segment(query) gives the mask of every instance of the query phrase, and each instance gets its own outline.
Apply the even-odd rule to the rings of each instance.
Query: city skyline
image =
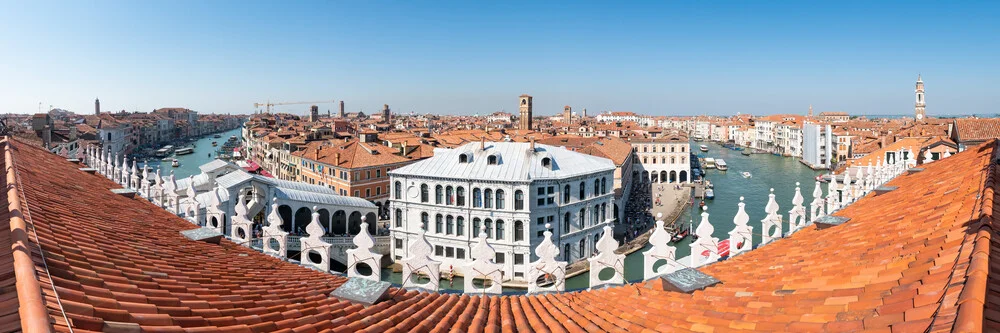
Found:
[[[810,103],[817,111],[843,111],[855,115],[910,115],[913,109],[913,84],[920,73],[927,85],[927,115],[992,114],[991,80],[1000,70],[991,60],[997,57],[995,4],[899,4],[777,5],[726,3],[713,8],[663,4],[611,8],[592,3],[573,5],[539,4],[298,4],[296,8],[272,8],[263,3],[161,4],[110,2],[93,5],[16,3],[0,17],[12,27],[0,32],[0,46],[12,51],[3,54],[0,113],[33,113],[50,106],[88,114],[99,97],[104,111],[149,111],[162,107],[185,107],[205,113],[252,113],[254,102],[345,100],[348,112],[363,110],[371,115],[387,103],[396,113],[485,115],[499,110],[517,113],[517,94],[535,96],[534,116],[559,115],[564,104],[593,115],[604,110],[627,111],[650,115],[806,114]],[[306,114],[309,105],[277,106],[276,111]],[[319,110],[337,112],[336,104],[321,104]]]

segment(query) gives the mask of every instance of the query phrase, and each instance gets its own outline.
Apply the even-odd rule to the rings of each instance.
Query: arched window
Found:
[[[644,153],[649,151],[646,149],[648,149],[646,145],[643,145],[643,151]]]
[[[585,240],[587,239],[581,239],[579,243],[579,248],[580,258],[582,258],[587,257],[586,252],[586,244]]]
[[[435,232],[441,234],[439,233],[443,233],[443,217],[441,214],[437,214],[435,218]]]
[[[571,256],[570,251],[570,244],[566,243],[568,244],[564,244],[564,248],[563,253],[564,257],[564,261],[570,261]]]
[[[571,217],[569,211],[564,214],[563,220],[563,224],[561,234],[565,234],[570,232],[570,221]]]
[[[427,184],[421,184],[421,203],[425,203],[429,201],[429,197],[428,188]]]
[[[602,222],[599,216],[600,212],[600,206],[596,204],[592,211],[592,221],[591,225],[595,225]]]
[[[473,207],[477,208],[482,207],[482,203],[481,190],[478,188],[474,188],[473,191]]]
[[[422,213],[421,214],[421,229],[425,231],[429,230],[428,229],[429,217],[428,213],[424,212]]]
[[[523,210],[524,208],[524,203],[523,192],[520,190],[516,190],[515,193],[515,199],[514,197],[515,203],[515,210]]]
[[[669,163],[673,164],[676,164],[676,157],[671,157],[671,162]]]
[[[463,153],[459,155],[459,162],[462,163],[467,163],[468,161],[468,155]]]
[[[602,220],[606,220],[608,218],[606,210],[606,203],[603,203],[602,202],[600,212],[601,210],[601,218]]]
[[[473,223],[472,228],[473,228],[472,232],[472,236],[475,237],[480,237],[481,227],[481,222],[480,218],[477,217],[472,219]]]
[[[395,212],[395,227],[402,227],[402,213],[401,209],[396,209]]]
[[[583,230],[586,226],[585,227],[586,212],[585,208],[581,208],[579,212],[578,219],[579,228]]]
[[[543,157],[541,161],[543,167],[551,168],[551,158],[547,157]]]
[[[600,234],[596,234],[598,235],[594,235],[592,247],[596,253],[597,249],[597,245],[600,237]]]
[[[493,191],[490,189],[486,189],[484,192],[484,208],[492,208],[493,200]]]
[[[661,164],[666,164],[665,157],[661,157]]]
[[[524,231],[523,222],[519,220],[518,220],[514,222],[514,241],[523,241],[524,239]]]
[[[498,160],[497,156],[493,155],[491,155],[487,157],[487,161],[489,165],[494,165],[498,164]]]
[[[648,159],[647,157],[643,157],[643,163],[648,163]]]
[[[401,199],[402,197],[402,186],[401,182],[397,181],[396,183],[395,181],[394,195],[395,199]]]
[[[593,194],[595,196],[599,195],[601,193],[600,186],[600,181],[599,179],[595,179],[594,181]]]
[[[606,194],[608,193],[607,188],[607,183],[606,178],[603,178],[602,176],[601,183],[601,192],[602,194]]]
[[[498,209],[505,209],[505,192],[502,190],[498,189],[496,192],[496,204],[495,208]]]
[[[486,238],[491,239],[493,238],[493,222],[491,219],[487,218],[485,219],[484,220],[484,226],[486,237]]]
[[[445,201],[447,205],[451,205],[454,204],[454,190],[452,186],[448,186],[446,187],[445,196]]]
[[[681,162],[683,165],[686,161],[686,157],[681,157]]]
[[[672,145],[671,146],[670,152],[673,152],[671,153],[675,152],[676,147]]]
[[[459,186],[456,190],[456,205],[464,207],[465,205],[465,192],[464,187]]]
[[[495,239],[499,240],[503,240],[505,235],[504,228],[504,221],[502,220],[497,220],[496,223],[496,235]]]
[[[454,233],[454,217],[451,215],[447,215],[446,220],[446,227],[445,232],[448,236]]]
[[[686,146],[681,146],[681,152],[685,152],[686,150]]]
[[[566,184],[568,185],[564,185],[563,192],[563,204],[568,204],[570,201],[570,185]]]
[[[586,186],[585,182],[581,182],[579,186],[579,195],[578,200],[584,200],[585,198],[585,194]]]
[[[457,222],[456,235],[459,236],[463,236],[464,234],[465,226],[464,221],[464,217],[460,216],[457,217]]]
[[[665,146],[660,146],[661,150],[661,152],[665,152]]]
[[[442,204],[443,200],[443,188],[440,184],[435,187],[435,204],[439,204],[438,205]]]

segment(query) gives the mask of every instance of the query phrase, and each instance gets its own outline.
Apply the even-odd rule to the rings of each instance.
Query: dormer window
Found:
[[[459,163],[468,163],[468,155],[463,153],[459,155]]]
[[[542,166],[547,168],[551,168],[551,158],[547,157],[545,157],[541,159],[541,162]]]
[[[495,155],[491,155],[487,157],[487,163],[490,165],[494,165],[498,164],[498,157]]]

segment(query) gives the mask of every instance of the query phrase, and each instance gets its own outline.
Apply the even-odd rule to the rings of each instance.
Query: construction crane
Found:
[[[270,113],[273,106],[289,105],[306,104],[314,104],[335,103],[339,101],[333,100],[328,100],[326,101],[311,101],[289,102],[284,102],[272,103],[269,101],[265,103],[254,103],[254,108],[258,110],[259,107],[266,107],[266,113]]]

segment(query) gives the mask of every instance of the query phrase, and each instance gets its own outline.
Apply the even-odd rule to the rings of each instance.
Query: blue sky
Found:
[[[565,104],[592,114],[605,110],[632,111],[656,115],[805,113],[810,103],[819,111],[845,111],[855,114],[912,114],[914,81],[920,72],[927,86],[928,114],[997,113],[995,80],[1000,72],[1000,6],[995,2],[712,2],[637,2],[624,6],[609,1],[580,3],[375,1],[337,2],[172,1],[18,2],[3,3],[0,21],[0,112],[32,113],[51,105],[81,113],[93,112],[93,99],[100,96],[103,110],[149,110],[176,105],[210,113],[250,113],[254,102],[273,101],[345,100],[348,111],[373,111],[388,103],[396,112],[470,114],[517,110],[517,96],[525,92],[534,96],[536,115],[556,114]],[[279,107],[283,111],[304,114],[309,105]],[[334,104],[323,104],[320,110],[335,109]]]

